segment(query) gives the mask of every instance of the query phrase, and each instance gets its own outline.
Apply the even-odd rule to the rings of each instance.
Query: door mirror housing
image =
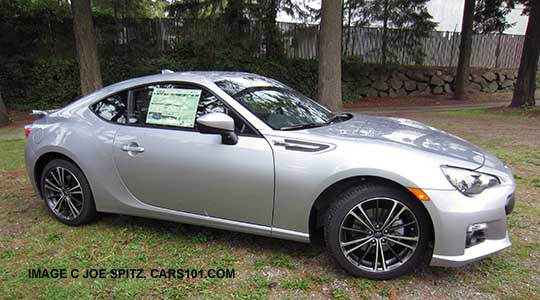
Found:
[[[200,133],[205,134],[220,134],[222,138],[222,143],[228,145],[234,145],[238,143],[238,137],[235,131],[234,120],[229,116],[223,113],[219,113],[209,113],[202,116],[197,119],[197,126]]]

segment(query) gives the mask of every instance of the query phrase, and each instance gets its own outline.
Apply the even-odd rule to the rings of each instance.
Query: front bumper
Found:
[[[505,238],[496,240],[487,240],[481,243],[471,247],[464,250],[464,254],[462,255],[455,256],[433,255],[430,265],[434,266],[449,267],[457,267],[462,266],[471,262],[476,261],[507,248],[511,246],[511,242],[507,232]]]
[[[467,197],[455,190],[424,190],[432,200],[423,202],[432,218],[434,230],[434,249],[431,266],[458,267],[483,258],[511,246],[511,242],[508,235],[507,226],[507,215],[508,207],[513,204],[513,194],[516,186],[512,183],[491,188],[474,197]],[[474,245],[467,245],[467,230],[471,225],[480,223],[487,225],[484,231],[484,241]]]

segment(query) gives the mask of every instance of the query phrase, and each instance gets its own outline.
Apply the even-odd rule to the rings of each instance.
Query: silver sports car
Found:
[[[76,226],[92,221],[100,211],[175,221],[304,242],[324,240],[329,253],[336,263],[353,275],[377,279],[388,279],[407,273],[427,259],[434,266],[459,266],[479,259],[511,246],[507,230],[507,216],[513,209],[515,184],[511,171],[495,157],[460,138],[418,122],[405,119],[334,113],[278,81],[253,74],[224,72],[165,72],[114,84],[82,98],[57,111],[35,111],[41,117],[26,128],[28,139],[25,150],[27,171],[36,192],[42,197],[53,216],[63,223]]]

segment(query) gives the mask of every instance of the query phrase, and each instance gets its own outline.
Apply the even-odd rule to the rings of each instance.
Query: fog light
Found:
[[[487,228],[487,224],[485,223],[476,223],[478,224],[473,224],[468,226],[467,231],[469,233],[471,233],[477,231],[483,230]]]
[[[484,240],[485,242],[485,229],[487,228],[487,224],[485,223],[476,223],[478,224],[473,224],[469,226],[468,226],[467,230],[466,239],[466,248],[468,248],[483,242]]]
[[[514,194],[512,194],[507,197],[507,204],[505,205],[505,209],[506,215],[508,215],[513,211],[515,203],[515,199]]]

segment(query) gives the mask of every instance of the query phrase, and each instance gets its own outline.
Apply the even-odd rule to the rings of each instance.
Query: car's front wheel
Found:
[[[83,173],[76,165],[69,161],[61,159],[55,159],[46,164],[41,175],[41,187],[42,195],[49,211],[60,221],[65,224],[73,226],[81,225],[90,222],[95,218],[96,214],[95,206],[90,187]]]
[[[328,251],[337,263],[352,275],[374,279],[390,279],[412,271],[414,267],[419,265],[425,257],[431,231],[428,217],[420,202],[408,192],[392,186],[369,184],[365,184],[351,188],[340,195],[328,210],[325,227],[325,239]]]

